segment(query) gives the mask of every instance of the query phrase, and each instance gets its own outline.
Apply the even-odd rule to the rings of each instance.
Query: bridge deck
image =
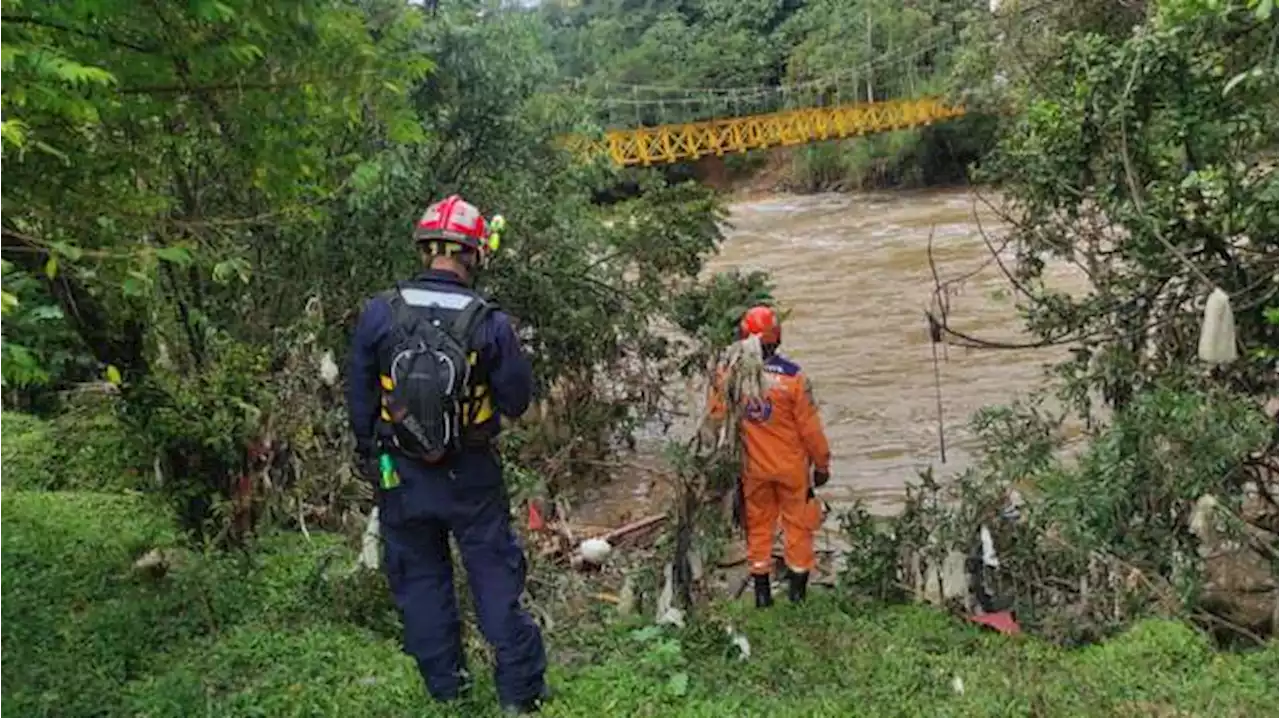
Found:
[[[601,139],[574,138],[572,144],[577,150],[590,153],[605,153],[617,164],[623,166],[645,166],[691,160],[704,156],[781,146],[792,146],[832,139],[839,139],[923,126],[964,115],[964,109],[947,105],[936,98],[923,98],[807,108],[690,123],[608,130]]]

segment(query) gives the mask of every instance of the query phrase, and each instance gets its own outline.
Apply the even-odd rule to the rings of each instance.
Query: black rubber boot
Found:
[[[552,692],[549,687],[544,686],[539,695],[518,704],[505,705],[502,709],[505,715],[529,715],[539,713],[544,704],[550,701],[553,696]]]
[[[755,602],[757,608],[767,608],[773,604],[772,595],[771,577],[767,574],[753,574],[752,577],[754,582]]]
[[[788,598],[793,603],[803,602],[807,594],[807,584],[809,576],[808,572],[790,572],[789,579]]]

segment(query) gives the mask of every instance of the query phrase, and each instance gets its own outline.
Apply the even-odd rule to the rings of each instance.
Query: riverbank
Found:
[[[832,192],[867,192],[895,190],[953,189],[967,186],[970,168],[984,156],[993,141],[994,125],[990,118],[975,116],[928,127],[893,131],[873,135],[784,147],[720,157],[706,157],[693,164],[693,174],[703,183],[723,193],[733,201],[749,201],[777,194],[805,195]]]
[[[703,272],[768,271],[780,306],[787,310],[782,350],[803,367],[813,384],[833,451],[833,479],[824,493],[840,509],[861,498],[879,513],[895,512],[905,486],[918,480],[919,471],[931,467],[941,477],[972,467],[978,445],[969,420],[983,407],[1010,403],[1041,388],[1045,366],[1069,356],[1062,347],[990,350],[938,345],[936,359],[923,312],[933,303],[938,280],[946,283],[951,327],[992,342],[1032,343],[1000,265],[993,261],[988,241],[998,246],[1005,227],[981,198],[969,190],[915,190],[801,195],[773,194],[730,203],[725,242]],[[1070,292],[1084,284],[1083,274],[1067,263],[1052,263],[1046,273],[1050,287]]]
[[[355,556],[333,536],[290,534],[262,538],[251,562],[234,555],[203,555],[176,548],[174,525],[161,509],[139,495],[22,491],[4,491],[3,626],[4,715],[263,716],[482,716],[495,714],[492,686],[481,668],[476,693],[454,710],[427,705],[412,663],[397,650],[395,618],[384,596],[345,575]],[[557,699],[544,713],[549,716],[902,715],[1025,715],[1259,716],[1275,705],[1277,647],[1244,654],[1216,654],[1203,636],[1177,622],[1148,620],[1106,644],[1070,652],[1029,638],[992,635],[920,607],[856,607],[820,591],[808,605],[758,612],[741,603],[714,605],[686,630],[659,630],[604,606],[575,622],[560,622],[547,632]],[[169,569],[162,576],[130,569],[138,555],[165,546]],[[471,635],[473,666],[485,665],[484,650]],[[729,626],[749,644],[749,657],[727,635]]]

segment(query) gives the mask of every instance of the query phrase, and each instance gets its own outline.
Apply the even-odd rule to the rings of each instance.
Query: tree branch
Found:
[[[4,228],[3,235],[5,242],[0,251],[5,259],[36,277],[43,277],[50,292],[66,315],[70,325],[96,359],[102,363],[116,366],[125,376],[141,376],[147,368],[144,352],[144,326],[135,319],[127,319],[120,323],[113,322],[110,313],[92,294],[65,272],[59,273],[53,278],[49,278],[43,269],[47,253],[46,243],[19,232]]]
[[[157,54],[162,50],[158,47],[148,46],[124,40],[108,35],[88,31],[53,21],[27,16],[4,15],[0,17],[0,22],[34,26],[56,30],[86,38],[96,40],[144,54]]]

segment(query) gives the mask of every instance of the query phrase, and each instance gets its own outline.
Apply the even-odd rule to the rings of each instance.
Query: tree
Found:
[[[558,143],[565,132],[584,123],[584,107],[550,91],[557,78],[542,24],[534,14],[458,3],[435,13],[391,0],[345,3],[299,0],[290,3],[206,2],[188,4],[5,7],[5,184],[4,255],[14,268],[44,283],[72,331],[121,393],[127,422],[159,458],[160,473],[193,528],[214,516],[217,503],[231,497],[232,520],[215,527],[245,532],[256,514],[337,523],[362,497],[343,460],[349,450],[343,407],[317,367],[345,352],[346,332],[363,298],[414,272],[411,225],[431,198],[461,191],[487,213],[503,212],[512,227],[483,283],[521,322],[542,386],[569,385],[567,414],[607,440],[658,409],[665,366],[677,360],[678,347],[656,334],[675,297],[695,286],[703,258],[716,245],[718,208],[709,193],[692,186],[667,187],[641,172],[645,195],[610,209],[594,206],[591,193],[617,177],[610,168],[578,164]]]
[[[1258,62],[1274,64],[1275,21],[1235,4],[1219,5],[1189,1],[1157,3],[1150,20],[1135,32],[1111,36],[1085,28],[1052,39],[1060,54],[1045,54],[1023,83],[1009,88],[1005,99],[1020,102],[1020,112],[1007,122],[997,151],[985,162],[983,178],[995,183],[1007,201],[1019,258],[1013,272],[1029,327],[1047,342],[1073,344],[1073,359],[1061,368],[1076,406],[1087,414],[1090,391],[1100,389],[1110,405],[1121,408],[1140,387],[1173,374],[1226,383],[1251,392],[1273,384],[1274,363],[1249,359],[1205,374],[1195,368],[1201,305],[1214,286],[1231,294],[1239,341],[1246,351],[1273,346],[1278,338],[1263,313],[1276,305],[1277,217],[1273,201],[1277,191],[1276,146],[1277,100],[1265,73],[1253,73]],[[1089,278],[1089,293],[1077,297],[1046,288],[1043,273],[1049,256],[1075,263]]]

